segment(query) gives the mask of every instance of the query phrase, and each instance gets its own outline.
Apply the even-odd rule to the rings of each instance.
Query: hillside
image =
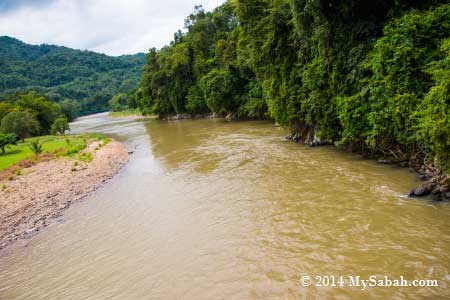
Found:
[[[0,97],[8,97],[12,94],[29,90],[34,90],[45,95],[53,101],[60,101],[67,98],[79,101],[82,107],[81,114],[84,114],[106,110],[109,101],[114,94],[121,92],[127,93],[138,85],[145,54],[126,55],[114,57],[89,51],[77,50],[65,47],[50,45],[29,45],[11,37],[3,36],[0,39]]]

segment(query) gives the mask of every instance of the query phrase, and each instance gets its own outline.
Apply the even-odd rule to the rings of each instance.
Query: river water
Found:
[[[225,122],[220,120],[136,121],[109,118],[105,113],[83,118],[72,124],[73,132],[93,131],[106,133],[125,143],[127,148],[134,151],[128,164],[108,183],[84,201],[72,205],[56,223],[33,238],[9,248],[0,259],[0,300],[27,299],[39,300],[80,299],[259,299],[450,299],[450,205],[425,199],[407,199],[403,194],[418,184],[413,173],[403,169],[380,165],[355,155],[342,152],[331,147],[309,148],[283,140],[286,132],[266,122]],[[437,279],[438,287],[352,287],[346,286],[314,287],[316,276],[345,276],[360,276],[365,280],[371,275],[393,279]],[[310,275],[312,286],[301,287],[300,279]]]

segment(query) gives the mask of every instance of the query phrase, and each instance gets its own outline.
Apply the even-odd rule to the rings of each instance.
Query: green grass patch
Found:
[[[109,112],[110,116],[115,117],[120,117],[137,116],[142,116],[142,114],[139,109],[125,109],[127,110],[119,111],[111,111]]]
[[[90,138],[88,139],[99,141],[103,141],[103,145],[104,143],[105,145],[109,142],[109,138],[105,135],[100,133],[91,133],[87,135]]]
[[[109,139],[105,136],[101,134],[83,134],[81,135],[51,136],[40,136],[26,139],[25,142],[18,142],[17,145],[8,146],[4,155],[0,155],[0,170],[3,170],[23,160],[31,159],[35,156],[30,147],[31,142],[37,140],[42,144],[42,153],[50,153],[55,154],[56,157],[63,156],[69,156],[84,161],[88,161],[92,160],[92,154],[88,155],[78,155],[80,151],[84,150],[90,141],[101,141],[102,146],[108,143]]]
[[[92,153],[88,152],[84,152],[82,153],[78,154],[76,158],[81,161],[88,162],[92,161],[93,157],[92,158]]]

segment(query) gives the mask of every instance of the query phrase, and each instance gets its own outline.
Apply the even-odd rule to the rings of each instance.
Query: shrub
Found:
[[[6,146],[16,144],[17,139],[15,134],[11,133],[3,134],[5,133],[0,133],[0,147],[2,154],[5,154],[6,152]]]
[[[43,144],[37,139],[38,140],[31,141],[29,147],[34,154],[37,155],[41,153],[42,153],[43,149],[42,148]]]
[[[40,126],[35,116],[28,112],[20,111],[14,111],[9,113],[2,119],[1,124],[1,131],[7,133],[13,133],[17,135],[19,139],[23,140],[27,137],[31,135],[38,134]]]
[[[65,133],[65,131],[70,131],[70,129],[67,118],[65,117],[60,117],[56,119],[51,126],[51,133],[54,134],[61,134],[61,135]]]

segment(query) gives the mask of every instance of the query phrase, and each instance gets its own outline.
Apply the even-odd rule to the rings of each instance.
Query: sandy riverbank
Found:
[[[0,239],[0,250],[20,239],[30,237],[48,225],[52,220],[61,215],[64,210],[68,208],[70,204],[83,198],[99,187],[116,173],[128,160],[128,153],[122,143],[112,140],[108,144],[98,149],[96,142],[89,145],[86,151],[90,151],[93,155],[92,161],[74,163],[74,159],[60,158],[39,163],[22,171],[23,175],[18,176],[13,180],[0,181]]]

